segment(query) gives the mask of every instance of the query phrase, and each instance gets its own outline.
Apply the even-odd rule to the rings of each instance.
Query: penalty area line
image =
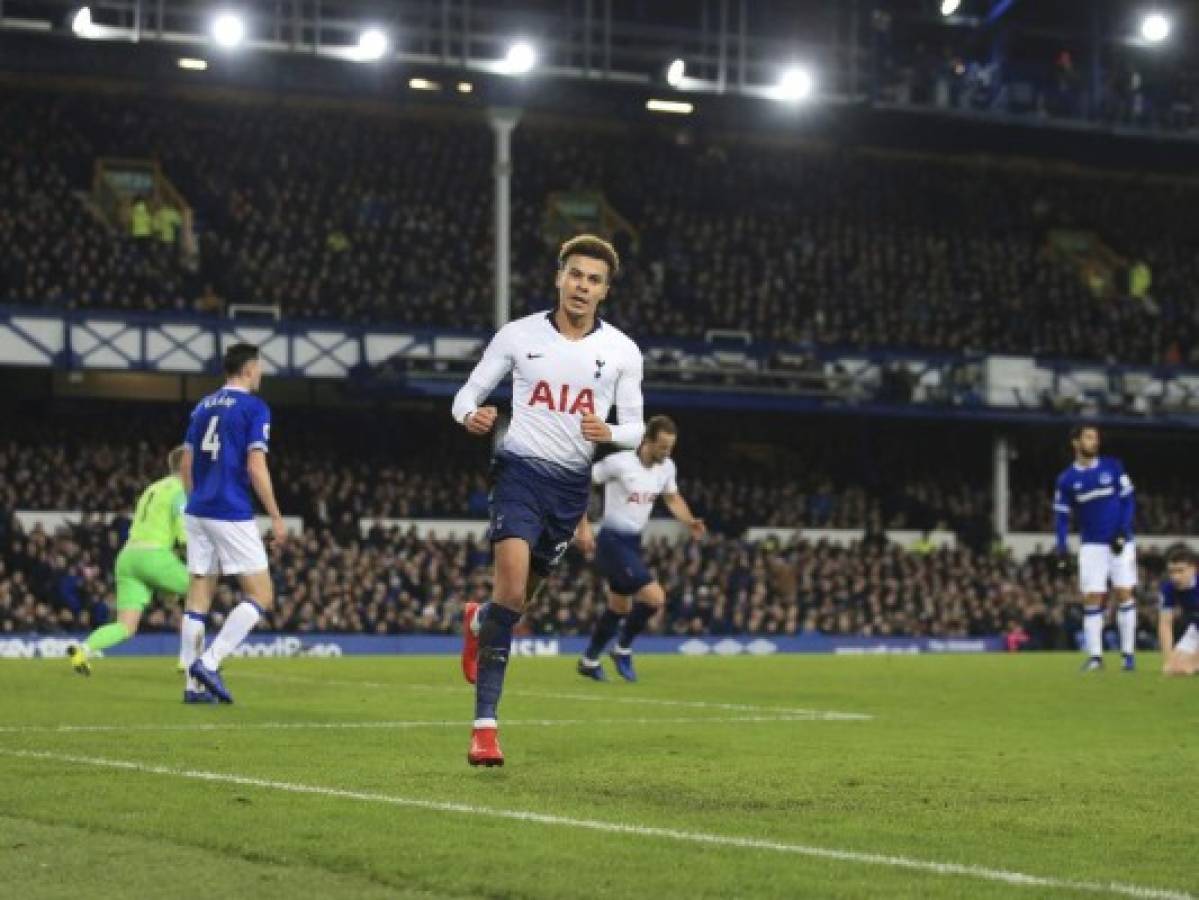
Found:
[[[887,854],[861,852],[764,839],[557,815],[453,802],[422,799],[223,773],[152,765],[134,761],[29,750],[0,749],[0,755],[196,781],[240,786],[270,791],[408,808],[443,813],[507,820],[573,830],[633,836],[721,848],[776,853],[853,864],[892,868],[947,877],[957,877],[1021,887],[1062,890],[1157,900],[1196,900],[1191,893],[1118,882],[1079,881],[966,864],[941,862]]]

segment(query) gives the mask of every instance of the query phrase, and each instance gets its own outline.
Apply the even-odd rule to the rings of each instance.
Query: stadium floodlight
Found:
[[[957,12],[961,5],[961,0],[942,0],[940,7],[940,12],[943,17],[948,17],[953,15]]]
[[[531,71],[537,64],[537,50],[530,42],[521,40],[513,43],[508,49],[503,66],[503,70],[506,74],[517,75],[524,75]]]
[[[436,91],[442,89],[439,83],[420,77],[414,77],[409,80],[408,85],[410,89],[425,91]]]
[[[211,35],[219,46],[230,49],[234,48],[241,44],[245,37],[245,22],[241,16],[232,12],[221,12],[213,20],[211,26]]]
[[[647,110],[655,112],[685,115],[691,114],[694,110],[693,104],[689,102],[657,99],[649,99],[646,104]]]
[[[803,101],[810,97],[814,84],[812,75],[807,69],[799,66],[793,66],[786,69],[782,74],[775,90],[776,98],[783,101],[796,102]]]
[[[380,28],[368,28],[361,32],[357,46],[357,57],[363,61],[376,61],[380,59],[387,53],[390,43],[387,33]]]
[[[457,83],[457,91],[463,94],[467,94],[473,92],[473,85],[471,82],[461,81]]]
[[[207,61],[199,58],[182,57],[177,60],[177,66],[181,69],[193,71],[205,71],[208,66]]]
[[[671,87],[678,88],[683,84],[686,74],[686,65],[684,60],[680,58],[676,58],[669,66],[667,70],[666,77],[667,82]]]
[[[1141,21],[1140,32],[1143,39],[1149,43],[1159,43],[1163,41],[1169,36],[1171,29],[1170,20],[1160,12],[1154,12],[1145,15]]]
[[[101,36],[101,29],[93,20],[90,7],[84,5],[73,16],[71,22],[72,31],[75,36],[86,39],[95,39]]]

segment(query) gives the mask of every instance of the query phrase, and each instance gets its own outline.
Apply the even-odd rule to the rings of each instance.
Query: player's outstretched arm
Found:
[[[706,526],[703,520],[695,517],[685,499],[680,493],[663,494],[663,502],[674,517],[688,527],[693,538],[700,539],[706,534]]]
[[[276,501],[271,477],[267,463],[265,450],[254,449],[249,452],[247,465],[251,483],[258,497],[271,520],[274,538],[279,545],[286,540],[286,531],[282,516]]]
[[[1163,672],[1171,675],[1170,666],[1171,658],[1173,651],[1173,609],[1159,609],[1158,627],[1159,645],[1163,663]]]
[[[490,432],[494,426],[498,413],[494,406],[479,407],[501,380],[512,371],[515,364],[515,356],[512,350],[512,333],[506,325],[495,335],[463,386],[457,393],[452,404],[452,416],[472,434],[484,435]]]

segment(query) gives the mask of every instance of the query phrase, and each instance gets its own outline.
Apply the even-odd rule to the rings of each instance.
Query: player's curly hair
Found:
[[[613,281],[618,275],[620,271],[620,261],[618,253],[611,243],[598,236],[589,234],[581,234],[566,241],[561,245],[558,255],[558,264],[560,269],[564,267],[567,259],[572,255],[580,255],[605,262],[609,266],[608,282]]]

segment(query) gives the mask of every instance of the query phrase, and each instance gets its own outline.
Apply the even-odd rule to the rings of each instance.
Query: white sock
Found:
[[[1135,647],[1137,620],[1137,610],[1135,601],[1130,601],[1119,606],[1117,618],[1121,649],[1121,653],[1125,655],[1132,655],[1135,651]]]
[[[185,613],[181,621],[180,638],[180,662],[186,674],[191,665],[203,650],[205,635],[205,616],[198,613]],[[198,691],[204,689],[191,675],[186,675],[187,684],[187,690]]]
[[[1084,608],[1084,626],[1085,648],[1089,657],[1102,657],[1102,635],[1104,624],[1103,606]]]
[[[260,607],[252,601],[242,601],[230,612],[221,630],[201,658],[207,668],[213,670],[218,669],[222,660],[239,645],[252,630],[261,617]]]

